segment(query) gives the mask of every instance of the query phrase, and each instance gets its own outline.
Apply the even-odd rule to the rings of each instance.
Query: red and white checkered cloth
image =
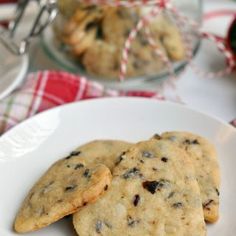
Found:
[[[0,134],[1,134],[22,121],[42,111],[64,104],[86,99],[97,98],[111,96],[130,96],[147,97],[162,100],[165,98],[158,93],[145,91],[120,91],[105,89],[101,84],[87,80],[86,78],[71,74],[66,72],[54,71],[41,71],[41,72],[29,74],[26,79],[24,85],[6,98],[0,101]],[[230,123],[236,127],[236,119]]]
[[[131,96],[148,97],[163,100],[164,98],[157,93],[144,91],[128,91],[128,92],[105,89],[101,84],[87,80],[86,78],[64,72],[56,71],[41,71],[41,72],[29,74],[23,86],[8,97],[0,101],[0,134],[24,120],[42,111],[64,104],[86,99],[97,98],[109,96]]]

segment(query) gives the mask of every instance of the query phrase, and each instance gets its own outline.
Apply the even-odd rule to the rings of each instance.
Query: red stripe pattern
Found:
[[[86,78],[60,71],[41,71],[41,72],[29,74],[24,85],[8,97],[0,101],[0,134],[24,120],[42,111],[61,105],[77,101],[88,99],[113,96],[125,96],[146,97],[161,100],[165,98],[156,92],[140,91],[121,91],[106,89],[100,84],[86,79]]]

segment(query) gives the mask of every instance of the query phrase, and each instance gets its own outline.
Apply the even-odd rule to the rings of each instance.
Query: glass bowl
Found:
[[[167,69],[163,64],[161,65],[159,58],[155,58],[158,60],[152,62],[154,66],[154,62],[160,66],[155,67],[145,68],[145,64],[138,64],[136,71],[134,66],[135,60],[136,55],[149,60],[149,56],[152,52],[146,55],[144,49],[137,46],[135,49],[141,51],[136,51],[133,53],[134,61],[130,70],[131,72],[122,83],[119,81],[118,76],[113,76],[105,71],[101,76],[99,73],[89,72],[83,64],[84,60],[80,58],[87,56],[87,51],[83,52],[77,56],[72,53],[72,44],[67,44],[64,39],[61,41],[61,31],[65,30],[69,20],[73,17],[75,18],[75,10],[80,11],[81,6],[78,0],[59,0],[58,3],[59,13],[55,22],[52,26],[47,28],[42,37],[42,45],[47,55],[53,59],[55,63],[59,65],[64,70],[85,76],[90,79],[101,83],[108,87],[115,88],[121,88],[123,89],[142,86],[147,83],[163,81],[163,79],[168,78],[169,73]],[[202,14],[202,0],[175,0],[173,2],[180,12],[188,17],[201,24]],[[101,57],[94,58],[94,65],[108,63],[104,66],[109,65],[110,61],[113,61],[113,55],[117,57],[116,53],[110,55],[108,51],[105,55],[101,54]],[[188,64],[184,57],[171,61],[176,74],[180,72]],[[197,53],[200,44],[200,40],[193,32],[191,28],[187,27],[184,30],[192,36],[193,42],[193,56]],[[115,36],[118,28],[114,24],[114,28],[109,29],[113,31],[112,44],[117,45],[118,44],[123,46],[124,40],[117,40]],[[106,14],[111,14],[112,10],[117,11],[113,9],[105,9]],[[172,21],[171,15],[168,20],[173,26],[173,28],[176,27]],[[142,67],[145,69],[139,73],[135,73]],[[104,55],[107,60],[102,63],[98,60],[103,60]],[[127,11],[135,11],[133,10],[122,10],[122,14]],[[93,40],[91,48],[98,44],[95,44]],[[169,52],[164,49],[169,58]],[[93,60],[90,55],[90,60],[93,64]],[[91,22],[89,27],[94,27]],[[139,15],[140,9],[134,9],[137,10]],[[108,38],[101,40],[112,40]],[[160,36],[160,40],[162,40],[163,36]],[[92,10],[90,14],[91,16],[93,14]],[[121,50],[117,53],[121,54]],[[145,59],[141,62],[145,63]],[[158,41],[159,39],[159,33],[158,35]],[[119,65],[115,66],[119,68]],[[114,44],[113,41],[117,42]],[[121,59],[120,54],[119,57]]]

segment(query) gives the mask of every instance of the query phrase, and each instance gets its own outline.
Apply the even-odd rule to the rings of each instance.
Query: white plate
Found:
[[[122,139],[135,142],[142,139],[147,139],[155,133],[171,130],[184,130],[194,132],[204,136],[212,141],[216,146],[218,151],[222,177],[221,198],[220,212],[221,216],[219,222],[211,226],[208,226],[208,236],[236,236],[236,230],[235,218],[236,212],[236,173],[235,169],[236,163],[235,153],[236,137],[236,130],[232,127],[216,119],[190,109],[184,106],[165,102],[159,102],[155,100],[132,98],[112,98],[108,99],[100,99],[76,103],[60,107],[36,116],[13,129],[0,138],[0,236],[9,236],[16,235],[12,230],[12,224],[16,213],[21,202],[29,189],[43,172],[56,160],[65,155],[74,148],[88,141],[101,138]],[[70,219],[65,219],[42,230],[27,235],[67,236],[74,235]]]

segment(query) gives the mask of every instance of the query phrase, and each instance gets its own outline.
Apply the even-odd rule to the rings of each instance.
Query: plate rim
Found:
[[[133,101],[137,102],[142,101],[151,102],[155,102],[161,104],[165,104],[169,106],[172,106],[189,110],[192,112],[202,115],[206,117],[214,120],[222,125],[226,126],[228,128],[234,133],[236,134],[236,129],[231,125],[221,118],[220,118],[216,116],[200,110],[198,109],[192,108],[187,104],[183,104],[177,103],[170,101],[164,100],[159,100],[151,98],[139,97],[129,97],[121,96],[119,97],[105,97],[93,99],[86,99],[64,104],[41,112],[34,115],[24,120],[15,126],[11,128],[4,133],[0,136],[0,141],[1,141],[5,138],[6,138],[18,129],[21,129],[21,127],[28,123],[32,122],[36,119],[39,119],[39,117],[47,115],[47,113],[52,113],[65,108],[78,105],[81,103],[85,104],[88,103],[96,103],[109,101],[120,100],[120,101],[125,100]]]

